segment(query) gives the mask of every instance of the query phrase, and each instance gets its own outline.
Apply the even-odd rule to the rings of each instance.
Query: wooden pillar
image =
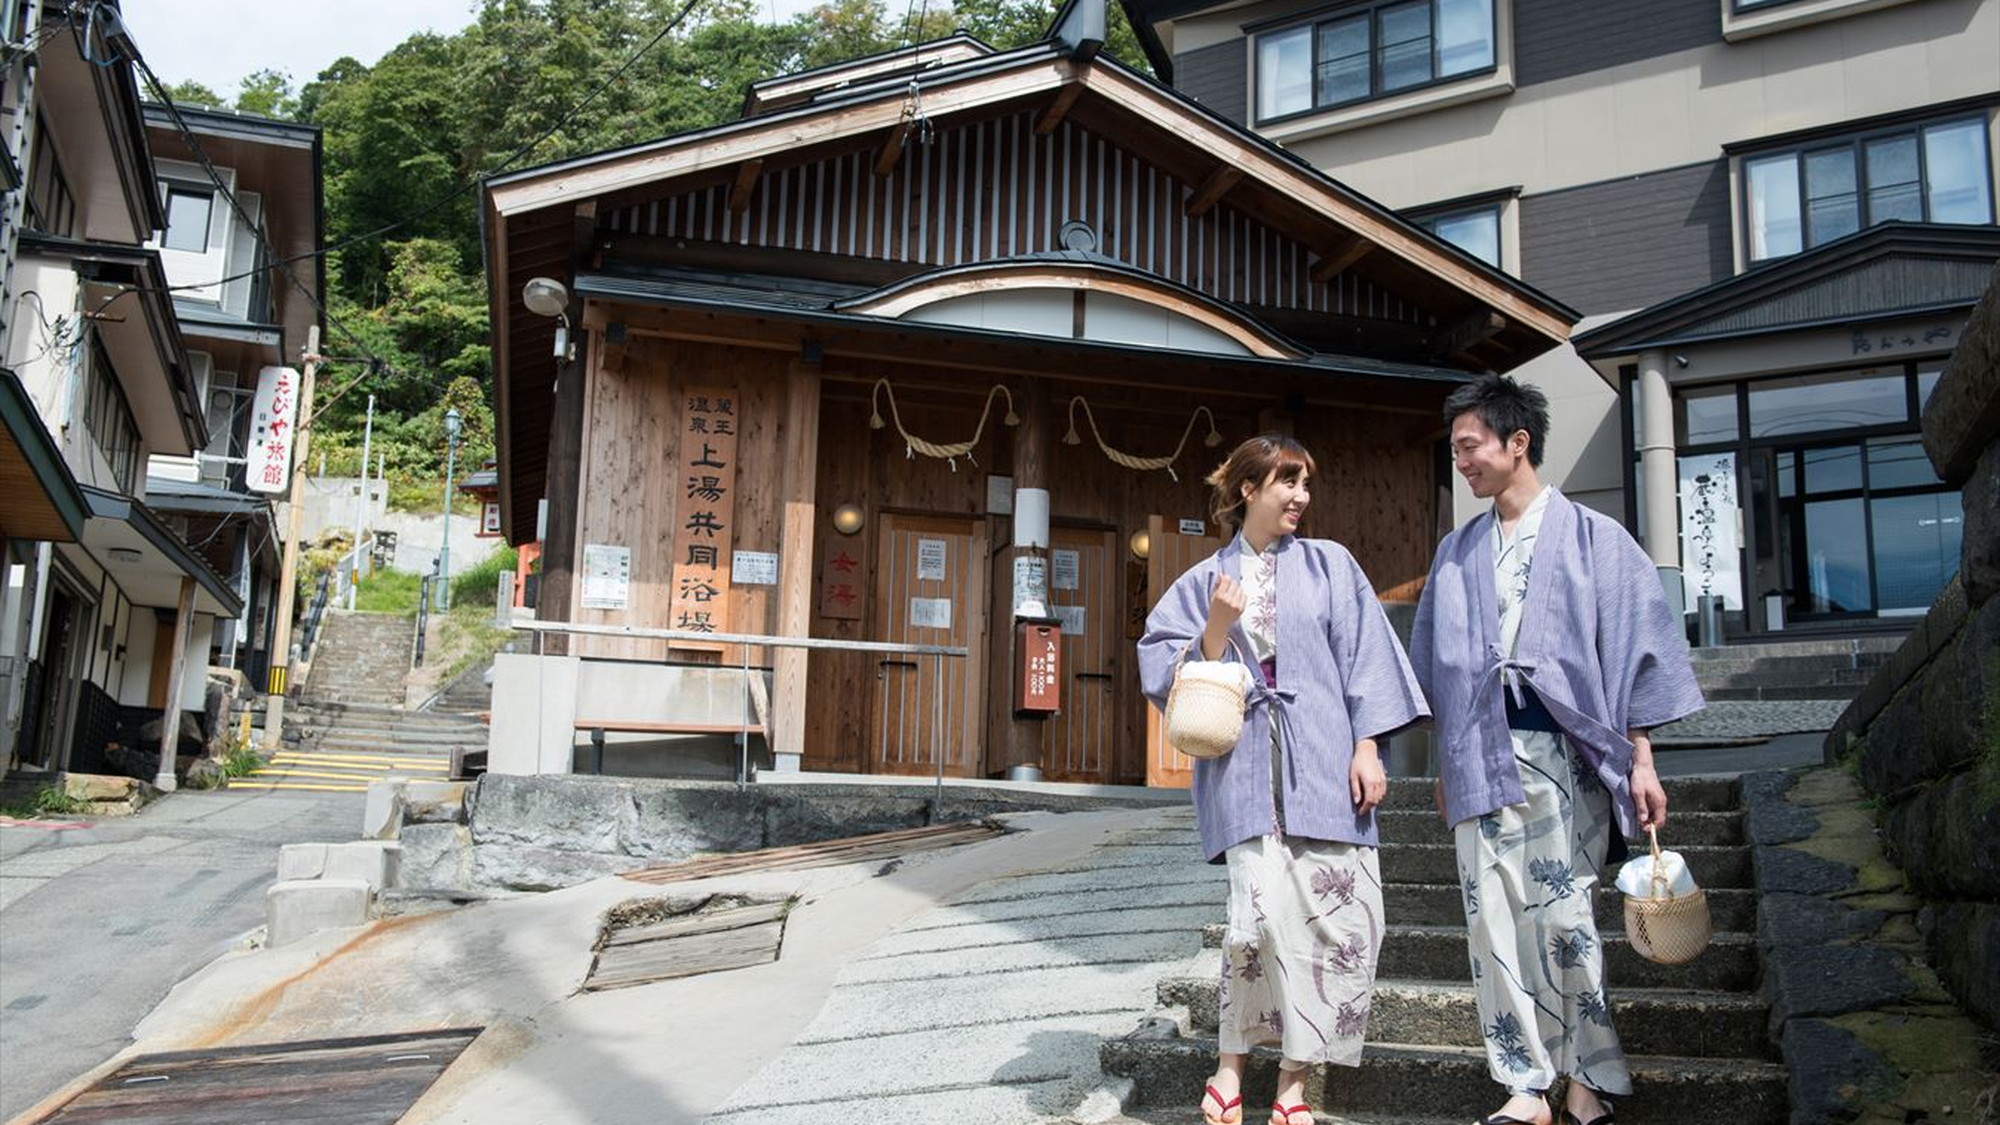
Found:
[[[1018,655],[1015,650],[1011,592],[1015,558],[1042,557],[1046,567],[1047,551],[1012,546],[1002,554],[1004,563],[998,580],[1009,595],[1001,600],[1010,609],[994,625],[1001,634],[994,648],[1003,655],[991,679],[999,695],[1005,733],[1004,767],[1041,766],[1046,719],[1015,717],[1013,713]],[[1046,381],[1030,378],[1022,385],[1021,424],[1014,430],[1013,457],[1015,489],[1050,489],[1052,448],[1050,396]],[[1051,497],[1051,512],[1056,507]]]
[[[160,762],[154,785],[164,792],[176,790],[176,753],[182,708],[180,702],[186,682],[186,650],[194,609],[196,586],[193,576],[184,576],[181,581],[178,610],[172,636],[172,652],[166,698],[162,710]]]
[[[581,454],[586,401],[585,382],[591,357],[588,332],[583,327],[583,302],[572,293],[568,316],[573,352],[570,358],[558,361],[544,487],[548,510],[542,557],[542,577],[538,588],[536,616],[539,621],[571,622],[579,552],[577,537],[581,491]],[[596,202],[591,200],[578,203],[573,218],[571,267],[578,270],[592,265]],[[544,655],[568,655],[571,645],[567,633],[542,634]]]
[[[820,399],[820,370],[817,364],[793,362],[788,373],[781,508],[780,574],[777,631],[781,637],[810,637],[813,572]],[[775,676],[770,733],[776,771],[799,771],[804,751],[807,713],[808,651],[781,647],[774,654]]]

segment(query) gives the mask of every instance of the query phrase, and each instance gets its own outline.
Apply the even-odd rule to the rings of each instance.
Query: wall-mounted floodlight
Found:
[[[522,293],[523,303],[532,314],[556,318],[559,322],[554,343],[554,357],[567,361],[574,359],[574,349],[570,341],[567,314],[569,295],[567,288],[559,281],[546,277],[533,277],[525,284]]]

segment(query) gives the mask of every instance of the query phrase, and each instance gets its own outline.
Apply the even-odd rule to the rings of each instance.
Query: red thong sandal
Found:
[[[1242,1119],[1241,1108],[1242,1099],[1240,1095],[1232,1099],[1224,1100],[1211,1084],[1205,1087],[1205,1094],[1201,1108],[1205,1125],[1240,1125]],[[1217,1112],[1211,1112],[1207,1106],[1211,1099],[1218,1108]]]
[[[1271,1125],[1293,1125],[1292,1118],[1301,1114],[1305,1115],[1308,1125],[1315,1120],[1313,1111],[1307,1103],[1301,1103],[1288,1107],[1274,1100],[1272,1104]]]

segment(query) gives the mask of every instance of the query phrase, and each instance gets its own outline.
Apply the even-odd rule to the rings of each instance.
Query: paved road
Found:
[[[263,921],[263,891],[273,878],[279,844],[353,839],[359,831],[363,796],[349,793],[247,792],[240,790],[174,793],[133,817],[92,822],[88,827],[0,826],[0,1056],[6,1060],[0,1084],[0,1119],[10,1118],[127,1045],[131,1029],[183,978]]]

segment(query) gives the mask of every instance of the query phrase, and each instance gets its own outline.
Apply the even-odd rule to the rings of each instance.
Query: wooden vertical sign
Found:
[[[676,526],[670,597],[670,629],[710,633],[730,631],[730,571],[732,556],[737,438],[740,428],[737,396],[733,388],[691,387],[685,390],[681,426]]]

